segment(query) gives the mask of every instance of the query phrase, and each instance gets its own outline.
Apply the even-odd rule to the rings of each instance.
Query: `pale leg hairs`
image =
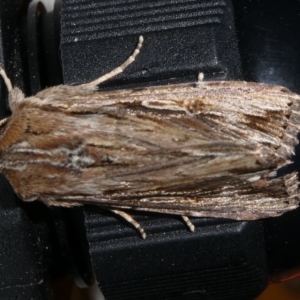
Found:
[[[116,214],[120,216],[135,227],[140,233],[143,239],[147,238],[146,237],[146,234],[144,230],[138,222],[133,219],[130,215],[123,211],[117,210],[109,210]]]
[[[127,213],[123,211],[117,210],[109,210],[112,212],[120,216],[135,227],[140,233],[143,239],[147,238],[146,237],[146,233],[142,226]],[[195,227],[187,216],[181,216],[183,220],[186,224],[190,231],[193,232],[195,231]]]
[[[128,59],[123,62],[120,66],[114,69],[108,73],[89,83],[84,84],[80,85],[81,88],[90,89],[88,90],[93,90],[97,89],[97,85],[104,82],[113,77],[123,72],[131,63],[135,61],[135,59],[140,52],[144,39],[143,36],[140,36],[136,47],[132,54],[128,57]]]
[[[204,73],[202,72],[201,71],[198,75],[198,82],[202,82],[204,79]]]
[[[192,223],[188,217],[189,216],[181,216],[183,220],[186,224],[188,228],[189,228],[191,232],[194,232],[195,231],[195,227]]]

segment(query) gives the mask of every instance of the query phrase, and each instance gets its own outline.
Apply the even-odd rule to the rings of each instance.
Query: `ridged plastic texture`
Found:
[[[179,216],[158,216],[154,214],[134,214],[136,220],[143,226],[147,233],[147,237],[144,241],[137,231],[129,224],[111,214],[101,215],[101,210],[86,206],[84,214],[88,240],[96,278],[106,300],[133,299],[145,300],[156,299],[214,299],[254,299],[265,286],[268,280],[263,249],[262,229],[259,223],[234,222],[223,219],[215,219],[193,218],[192,220],[196,228],[194,233],[189,232]]]
[[[227,267],[221,268],[210,269],[187,273],[172,274],[153,278],[148,278],[111,284],[105,284],[100,287],[108,300],[130,300],[135,299],[144,300],[161,299],[184,300],[227,300],[253,299],[252,296],[258,294],[256,290],[257,286],[264,288],[263,282],[265,282],[265,278],[255,265],[245,264],[244,265],[232,266],[229,271]]]
[[[64,82],[68,84],[76,84],[90,81],[120,65],[132,52],[136,45],[139,35],[143,35],[145,40],[141,52],[134,63],[122,74],[100,86],[110,85],[114,88],[132,86],[141,83],[162,84],[189,81],[196,81],[199,72],[204,72],[206,79],[241,79],[241,71],[231,3],[229,0],[201,1],[168,0],[151,1],[133,0],[124,2],[119,0],[105,1],[77,0],[62,1],[61,20],[61,51]]]
[[[135,0],[126,1],[120,0],[111,1],[107,0],[102,1],[84,0],[78,1],[68,0],[64,1],[65,11],[64,9],[63,28],[64,32],[67,36],[66,41],[73,42],[74,40],[79,41],[85,41],[94,39],[137,34],[141,33],[191,27],[206,24],[220,24],[224,13],[224,9],[227,4],[224,0],[213,1],[209,0],[200,1],[188,0],[163,0],[157,1]]]

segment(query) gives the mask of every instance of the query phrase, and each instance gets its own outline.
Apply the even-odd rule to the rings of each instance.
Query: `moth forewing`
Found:
[[[96,85],[123,71],[126,66],[135,59],[141,47],[141,38],[134,54],[120,67],[90,83],[79,86],[59,86],[46,89],[31,97],[23,99],[16,87],[10,93],[10,104],[13,115],[0,124],[3,128],[0,143],[1,158],[0,167],[18,195],[25,201],[39,200],[49,205],[72,206],[87,203],[99,205],[123,216],[144,234],[143,228],[122,210],[130,209],[182,215],[188,226],[193,229],[187,216],[222,217],[245,220],[277,216],[298,206],[298,180],[296,170],[281,172],[289,164],[296,144],[300,121],[299,110],[299,96],[282,87],[246,82],[201,82],[103,92],[96,91]]]

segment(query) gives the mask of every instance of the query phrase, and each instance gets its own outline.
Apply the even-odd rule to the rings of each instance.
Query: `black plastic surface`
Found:
[[[298,50],[300,46],[299,31],[299,17],[300,3],[296,0],[291,0],[287,2],[283,0],[271,1],[273,0],[242,0],[233,0],[239,45],[242,65],[245,80],[250,81],[270,83],[284,86],[299,94],[300,92],[300,58]]]

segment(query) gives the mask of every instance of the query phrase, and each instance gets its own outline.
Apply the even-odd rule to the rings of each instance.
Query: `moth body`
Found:
[[[9,101],[12,115],[0,123],[0,169],[12,185],[16,193],[25,201],[40,200],[48,205],[71,206],[88,203],[98,205],[116,212],[128,209],[176,214],[184,216],[198,216],[221,217],[246,220],[277,216],[298,206],[299,202],[298,180],[297,173],[291,161],[297,141],[300,121],[299,108],[299,96],[282,87],[263,84],[242,82],[201,82],[103,92],[97,92],[97,85],[120,72],[133,60],[129,59],[119,68],[91,83],[78,86],[59,86],[48,88],[31,97],[25,98],[18,88],[9,88]],[[136,57],[141,46],[141,40],[132,57]],[[2,69],[0,74],[6,79]]]

